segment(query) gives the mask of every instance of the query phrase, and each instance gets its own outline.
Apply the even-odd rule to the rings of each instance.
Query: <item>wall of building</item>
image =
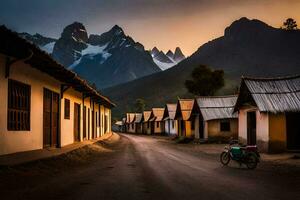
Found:
[[[228,119],[230,123],[230,131],[221,131],[221,119],[216,119],[218,120],[211,120],[207,121],[207,125],[208,137],[209,140],[220,141],[228,141],[231,137],[235,139],[239,138],[238,137],[238,119]]]
[[[151,134],[151,122],[149,122],[149,126],[148,127],[148,122],[143,122],[143,133],[146,134]]]
[[[58,93],[60,92],[60,83],[51,77],[46,74],[39,71],[20,61],[17,62],[11,65],[9,78],[27,84],[31,86],[31,97],[30,120],[30,131],[8,131],[7,128],[8,89],[8,80],[5,76],[5,59],[4,55],[0,54],[0,93],[1,97],[0,110],[0,154],[7,154],[24,151],[39,149],[43,149],[43,96],[44,88],[51,90]]]
[[[194,137],[191,124],[191,121],[185,121],[185,137],[192,138],[190,137]]]
[[[128,132],[131,133],[135,133],[136,131],[135,132],[136,128],[135,123],[130,123],[132,124],[128,124]]]
[[[9,79],[15,80],[31,86],[30,117],[30,131],[7,131],[7,124],[8,90],[8,80],[5,76],[5,62],[6,58],[0,53],[0,94],[3,99],[0,104],[0,155],[32,150],[41,149],[43,148],[43,104],[44,90],[45,88],[57,93],[60,94],[60,89],[61,83],[50,76],[28,65],[21,61],[14,63],[10,68],[10,74]],[[77,103],[80,105],[80,141],[83,141],[83,107],[82,94],[69,87],[64,93],[63,99],[61,99],[60,106],[60,125],[59,144],[63,146],[74,143],[74,104]],[[104,116],[107,115],[107,128],[106,132],[111,132],[111,110],[101,105],[100,109],[102,116],[102,126],[95,122],[98,125],[96,138],[104,134]],[[90,116],[90,123],[86,127],[87,139],[91,139],[92,135],[92,112],[93,107],[89,98],[85,98],[84,103],[86,107],[86,119],[88,123],[88,116]],[[70,99],[70,119],[64,119],[64,98]],[[94,104],[95,113],[99,111],[98,104]],[[89,108],[91,112],[87,112]]]
[[[75,141],[74,136],[74,107],[75,103],[79,104],[81,106],[80,113],[80,118],[81,118],[80,122],[80,126],[81,132],[80,130],[81,134],[83,130],[83,120],[82,97],[82,93],[78,92],[71,88],[70,88],[64,92],[63,99],[61,99],[61,146],[65,146],[66,145],[71,144]],[[65,99],[71,100],[70,101],[70,119],[66,119],[64,118],[65,114],[64,112],[65,110]],[[82,133],[81,135],[81,141],[83,140]]]
[[[178,129],[178,124],[177,120],[173,120],[167,119],[169,120],[165,120],[165,132],[168,134],[173,135],[177,135]],[[174,126],[173,128],[173,124],[174,122]]]
[[[154,133],[156,134],[160,134],[164,133],[164,128],[165,124],[164,126],[164,121],[158,121],[160,122],[155,121],[154,126]]]
[[[195,127],[193,131],[192,129],[192,133],[196,139],[199,139],[200,137],[199,126],[200,128],[200,121],[199,120],[200,116],[197,114],[194,119],[193,119],[195,123]]]
[[[286,143],[287,139],[286,132],[286,119],[285,114],[271,114],[270,112],[269,117],[269,152],[281,152],[285,150],[286,150]]]
[[[238,125],[238,133],[240,141],[246,144],[247,142],[247,112],[254,111],[256,112],[256,134],[257,144],[261,152],[262,151],[268,151],[269,137],[269,118],[268,113],[260,113],[258,109],[256,107],[252,107],[248,106],[249,107],[243,107],[239,110]]]

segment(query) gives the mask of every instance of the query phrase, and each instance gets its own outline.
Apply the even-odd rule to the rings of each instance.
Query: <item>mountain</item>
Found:
[[[54,45],[57,40],[57,39],[46,37],[41,35],[37,33],[33,35],[29,34],[30,33],[22,32],[24,33],[19,33],[20,36],[29,41],[35,44],[41,48],[43,50],[50,54],[52,53],[54,46]]]
[[[165,70],[170,68],[177,64],[183,60],[185,59],[185,57],[178,46],[177,49],[176,47],[175,54],[170,50],[169,50],[166,55],[163,51],[159,51],[155,46],[151,51],[151,55],[153,59],[153,60],[156,64],[161,70]]]
[[[124,112],[131,106],[137,98],[143,98],[147,103],[149,108],[153,106],[162,106],[166,103],[176,102],[177,97],[191,97],[192,95],[188,93],[184,86],[184,81],[190,78],[191,73],[193,69],[201,64],[207,65],[214,69],[223,69],[225,73],[225,86],[217,94],[232,94],[238,86],[242,75],[251,76],[267,77],[272,76],[282,76],[300,73],[300,50],[299,46],[300,42],[300,31],[288,31],[272,27],[261,21],[257,20],[250,20],[246,18],[241,18],[233,23],[225,29],[224,35],[203,45],[192,55],[175,66],[169,69],[131,82],[106,89],[104,93],[112,98],[119,106],[114,112],[115,116]]]
[[[175,50],[175,52],[173,56],[173,60],[176,60],[174,61],[178,63],[185,59],[185,57],[180,48],[178,46]]]
[[[103,88],[123,83],[161,71],[161,69],[154,63],[149,51],[146,51],[141,43],[134,41],[130,36],[126,36],[122,28],[116,25],[107,32],[100,35],[94,34],[89,35],[84,25],[78,22],[74,22],[64,28],[60,38],[58,40],[50,38],[47,38],[38,34],[32,36],[31,34],[24,33],[19,34],[26,39],[34,43],[42,49],[52,55],[54,59],[68,68],[73,70],[91,83],[95,83],[98,88]]]

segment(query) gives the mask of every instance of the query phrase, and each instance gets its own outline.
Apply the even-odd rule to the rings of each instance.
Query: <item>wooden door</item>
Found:
[[[86,122],[87,124],[86,117],[86,106],[84,106],[83,109],[83,138],[86,139]]]
[[[254,111],[250,112],[247,112],[247,144],[250,145],[256,145],[256,112]]]
[[[49,147],[54,147],[58,146],[58,141],[59,121],[59,96],[58,94],[47,89],[44,89],[43,106],[43,146],[44,148]]]
[[[287,144],[287,149],[290,150],[300,150],[300,123],[299,125],[300,119],[300,113],[287,113],[286,116],[286,120]]]
[[[92,113],[92,137],[94,140],[95,136],[95,114],[94,110],[90,113]]]
[[[52,96],[51,91],[44,89],[43,107],[43,147],[50,147],[51,145],[51,124],[52,116],[51,118]]]
[[[88,130],[88,139],[90,139],[90,108],[88,108],[88,124],[87,122]]]
[[[51,140],[51,145],[56,147],[57,145],[58,147],[58,140],[59,122],[59,94],[52,92],[52,121]]]
[[[199,137],[200,139],[204,139],[204,129],[205,125],[204,124],[205,122],[201,119],[199,119]]]
[[[76,103],[74,103],[74,141],[80,141],[80,105]]]

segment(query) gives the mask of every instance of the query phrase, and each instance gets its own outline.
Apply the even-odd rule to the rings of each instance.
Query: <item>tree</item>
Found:
[[[140,99],[136,99],[134,106],[135,107],[134,111],[135,109],[135,112],[142,113],[145,109],[146,106],[145,101],[144,99],[138,98]]]
[[[293,30],[297,30],[297,23],[293,18],[289,18],[283,23],[283,27],[282,28],[286,30],[290,30],[288,31]]]
[[[191,93],[195,95],[204,96],[214,95],[215,92],[219,89],[224,86],[224,71],[222,70],[212,70],[208,67],[204,65],[200,65],[193,70],[191,75],[192,79],[193,80],[186,80],[185,82],[185,86],[188,90]]]

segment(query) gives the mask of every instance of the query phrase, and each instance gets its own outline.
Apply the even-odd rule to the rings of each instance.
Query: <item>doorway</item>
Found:
[[[83,139],[87,139],[86,132],[86,122],[87,124],[86,115],[86,106],[84,106],[83,109]]]
[[[250,111],[252,112],[247,112],[247,144],[250,145],[256,145],[256,112],[254,111]]]
[[[74,141],[78,142],[79,140],[80,142],[80,104],[74,103]]]
[[[51,147],[57,147],[58,145],[59,117],[59,94],[47,89],[44,89],[43,102],[43,146],[44,148]]]
[[[287,141],[287,149],[290,150],[300,150],[300,123],[299,125],[300,119],[300,113],[286,113],[286,123]]]

